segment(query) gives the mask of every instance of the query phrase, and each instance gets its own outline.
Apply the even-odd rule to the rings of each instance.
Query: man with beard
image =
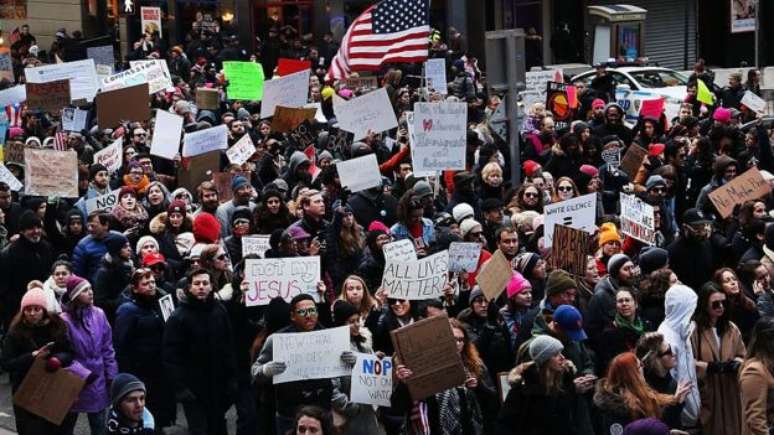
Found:
[[[547,154],[556,142],[555,135],[555,124],[552,116],[545,116],[539,121],[538,130],[529,133],[525,135],[526,144],[523,156],[525,160],[532,160],[542,164],[546,163]]]
[[[253,194],[253,190],[247,179],[241,175],[237,175],[232,180],[233,199],[221,205],[217,208],[216,215],[221,225],[221,237],[225,238],[231,235],[232,228],[231,226],[233,213],[236,208],[240,206],[247,206],[251,213],[255,209],[256,204],[250,201]]]
[[[235,144],[244,136],[245,132],[245,127],[243,121],[237,119],[233,119],[229,125],[229,147]]]
[[[107,168],[101,164],[97,163],[89,166],[89,184],[86,194],[75,205],[81,212],[85,221],[87,214],[86,201],[106,194],[110,192],[110,188],[109,183],[110,179]],[[8,216],[8,212],[6,212],[6,216]],[[9,231],[13,230],[9,227]]]
[[[14,202],[11,188],[6,182],[0,182],[0,208],[5,216],[4,223],[7,230],[7,236],[10,237],[18,232],[18,222],[24,210],[22,206],[18,202]]]
[[[633,136],[631,130],[624,125],[623,121],[625,114],[624,110],[616,103],[612,102],[605,105],[604,112],[605,120],[604,124],[593,129],[593,133],[599,137],[614,135],[623,141],[625,147],[631,144]]]
[[[594,294],[590,300],[588,307],[586,323],[588,332],[590,337],[598,337],[604,328],[614,320],[616,313],[616,302],[615,293],[622,287],[627,287],[636,292],[636,276],[637,270],[635,265],[627,255],[618,253],[610,257],[607,266],[608,275],[599,281],[595,287]]]
[[[218,192],[215,185],[212,181],[203,181],[197,188],[197,195],[200,208],[194,213],[194,217],[200,213],[205,212],[214,215],[216,215],[219,205],[220,205]]]
[[[137,127],[132,130],[131,145],[139,152],[144,152],[146,153],[150,151],[147,142],[148,133],[143,127]]]

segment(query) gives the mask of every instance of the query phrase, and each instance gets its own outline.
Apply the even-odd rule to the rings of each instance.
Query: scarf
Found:
[[[644,332],[644,326],[641,319],[636,315],[634,321],[630,321],[624,318],[617,312],[614,321],[616,325],[620,328],[624,328],[629,329],[641,336]]]
[[[138,203],[137,203],[134,210],[129,210],[125,208],[119,203],[112,209],[112,214],[119,223],[127,229],[136,225],[143,227],[148,220],[148,212]]]
[[[450,435],[476,435],[482,433],[482,423],[483,419],[477,401],[469,395],[473,392],[465,387],[458,387],[445,390],[435,395],[439,409],[439,422],[443,434]]]

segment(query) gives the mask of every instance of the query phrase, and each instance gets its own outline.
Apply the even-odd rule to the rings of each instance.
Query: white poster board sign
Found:
[[[281,297],[288,302],[298,294],[307,293],[318,299],[317,285],[320,280],[320,256],[311,257],[297,257],[262,259],[246,259],[245,264],[245,277],[250,281],[250,287],[246,294],[246,306],[268,305],[271,300],[276,297]]]
[[[416,261],[417,257],[414,244],[410,239],[402,239],[386,244],[382,247],[384,255],[386,261],[401,262],[409,262]]]
[[[62,108],[62,128],[66,131],[80,132],[85,128],[89,111],[81,110],[77,108],[70,107]]]
[[[350,349],[349,326],[343,326],[336,328],[332,328],[307,332],[293,333],[272,333],[273,349],[272,361],[283,362],[288,366],[284,372],[273,377],[273,383],[277,384],[296,381],[331,378],[351,375],[351,369],[341,361],[341,354]]]
[[[336,163],[336,167],[340,180],[340,186],[348,188],[351,193],[355,193],[364,190],[382,185],[382,178],[376,156],[376,154],[372,153],[364,156],[344,161],[340,161]]]
[[[143,33],[152,33],[157,30],[160,38],[163,36],[162,31],[161,12],[161,8],[157,7],[141,7],[141,27]]]
[[[292,108],[296,108],[304,106],[308,102],[308,97],[310,70],[305,70],[272,80],[265,81],[264,85],[260,117],[263,119],[273,117],[276,106],[280,106]]]
[[[633,195],[628,195],[621,192],[620,199],[621,216],[620,214],[621,232],[643,242],[651,245],[655,244],[655,222],[654,207],[646,203]]]
[[[449,256],[447,250],[413,262],[399,262],[387,261],[382,280],[382,286],[391,298],[413,300],[435,299],[442,296],[444,288],[448,281]]]
[[[95,211],[111,212],[113,208],[118,202],[120,190],[120,188],[106,194],[93,198],[86,200],[86,207],[87,215]]]
[[[378,89],[338,105],[335,109],[339,128],[354,134],[354,142],[366,137],[369,130],[374,133],[378,133],[395,128],[399,125],[385,88]]]
[[[145,61],[134,61],[130,63],[130,69],[117,73],[103,79],[102,84],[102,92],[106,91],[120,89],[145,83],[149,85],[149,95],[173,87],[170,74],[165,60],[149,60]]]
[[[392,383],[393,365],[391,357],[385,357],[378,359],[376,355],[356,352],[355,354],[357,358],[356,363],[352,370],[350,400],[356,403],[387,407],[391,406],[390,401],[392,390]]]
[[[414,151],[413,158],[413,167],[415,172],[424,173],[428,171],[459,170],[465,170],[466,133],[467,129],[467,103],[443,102],[441,103],[416,103],[414,107],[413,122],[413,133],[416,140],[413,144]]]
[[[156,115],[152,140],[150,153],[166,159],[173,160],[180,150],[180,142],[183,126],[183,117],[163,110],[157,110]]]
[[[187,133],[183,136],[183,144],[182,157],[191,157],[217,150],[225,150],[228,146],[228,127],[224,124],[223,124],[203,130]]]
[[[741,101],[740,102],[751,110],[759,114],[765,114],[767,105],[765,100],[748,90],[745,93]]]
[[[8,185],[12,191],[16,192],[20,191],[23,187],[22,183],[16,178],[4,164],[0,164],[0,181]]]
[[[85,99],[88,101],[92,101],[96,95],[99,85],[95,64],[93,58],[77,61],[46,65],[33,68],[25,68],[25,76],[28,83],[45,83],[53,81],[66,79],[70,81],[71,100]]]
[[[449,261],[450,259],[449,270],[452,272],[475,272],[478,267],[478,263],[481,251],[481,246],[479,243],[471,242],[452,242],[449,247]]]
[[[553,240],[554,226],[559,224],[573,228],[583,230],[591,234],[595,231],[596,208],[597,198],[595,193],[585,195],[545,206],[544,211],[545,249],[552,247]]]
[[[123,138],[119,138],[110,145],[94,154],[94,163],[102,164],[106,167],[109,173],[113,173],[119,170],[122,166],[123,152],[122,144],[123,142]]]
[[[433,59],[428,59],[425,63],[425,72],[426,86],[431,89],[444,95],[448,94],[446,71],[446,60],[443,58],[435,58]]]
[[[244,134],[235,144],[226,151],[227,157],[232,164],[242,165],[244,163],[257,151],[251,139],[249,134]]]
[[[17,104],[26,101],[26,85],[18,85],[0,91],[0,108],[3,108],[7,106]]]
[[[259,255],[263,259],[266,251],[271,248],[269,241],[270,239],[270,235],[255,235],[253,236],[246,236],[242,237],[242,253],[243,257],[253,254]]]
[[[530,71],[526,72],[526,90],[520,93],[525,110],[528,111],[534,103],[539,103],[546,104],[546,99],[547,83],[550,81],[563,82],[562,69],[554,69],[543,71]]]
[[[416,162],[415,152],[415,148],[416,140],[414,132],[414,115],[413,111],[405,111],[406,122],[406,126],[409,138],[411,158],[412,158],[412,162]],[[435,176],[439,174],[439,172],[434,170],[423,170],[417,171],[417,167],[412,167],[412,171],[415,177],[426,177]]]

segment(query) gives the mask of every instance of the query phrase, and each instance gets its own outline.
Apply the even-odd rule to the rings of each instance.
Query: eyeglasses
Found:
[[[557,191],[566,192],[572,192],[573,190],[572,186],[559,186],[558,188],[557,186]]]
[[[668,347],[667,350],[666,350],[662,352],[658,352],[657,355],[660,358],[666,356],[670,356],[674,355],[672,350],[671,347]]]
[[[297,315],[304,317],[317,316],[318,312],[316,307],[310,307],[312,308],[298,309],[295,311]]]
[[[716,300],[718,301],[713,301],[711,304],[711,308],[714,309],[718,309],[725,308],[726,302],[725,300]]]

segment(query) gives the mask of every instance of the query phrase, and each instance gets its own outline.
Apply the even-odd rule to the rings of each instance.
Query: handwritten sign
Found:
[[[579,276],[583,276],[586,268],[589,244],[591,236],[584,231],[560,225],[554,225],[554,231],[553,246],[548,260],[550,265],[555,268],[562,269],[572,274]]]
[[[30,195],[73,198],[78,198],[78,165],[77,153],[73,151],[60,151],[45,149],[26,148],[24,152],[26,165],[25,178],[25,194]]]
[[[20,191],[23,187],[22,183],[10,172],[4,164],[0,164],[0,181],[8,185],[12,191],[16,192]]]
[[[314,132],[311,123],[308,121],[304,121],[287,134],[287,140],[297,148],[295,149],[305,149],[315,143],[317,136]],[[314,159],[311,159],[314,163]]]
[[[53,64],[30,68],[25,69],[26,83],[45,83],[60,80],[70,80],[70,96],[73,100],[84,99],[91,102],[97,94],[98,86],[98,80],[94,61],[92,58],[78,61]]]
[[[406,263],[418,260],[417,259],[414,243],[408,239],[403,239],[382,245],[385,261],[402,262]]]
[[[376,355],[356,352],[356,363],[352,370],[350,400],[355,403],[365,404],[378,406],[389,407],[392,390],[392,376],[394,368],[391,357],[376,358]]]
[[[245,277],[250,281],[250,287],[246,295],[246,306],[267,305],[274,297],[281,297],[288,302],[297,295],[303,293],[308,293],[317,299],[317,285],[320,280],[320,256],[300,257],[261,259],[246,259],[245,264]]]
[[[256,152],[256,149],[249,135],[250,134],[244,134],[235,144],[226,151],[227,157],[232,164],[242,165],[244,163]]]
[[[351,90],[368,89],[376,89],[378,86],[378,82],[377,77],[373,76],[362,76],[360,77],[349,77],[344,80],[346,87]]]
[[[416,141],[414,143],[413,167],[416,172],[452,170],[465,170],[465,160],[467,117],[467,105],[463,103],[416,103],[414,107],[413,124],[413,130]]]
[[[81,109],[70,107],[62,108],[62,130],[69,131],[79,132],[85,129],[89,112]]]
[[[528,71],[525,75],[526,82],[524,91],[520,93],[524,107],[528,110],[536,103],[544,104],[546,100],[546,96],[547,82],[552,81],[562,82],[562,69],[553,69],[542,71]]]
[[[152,139],[150,153],[166,159],[173,160],[180,150],[180,140],[182,133],[184,119],[182,117],[167,111],[157,110]]]
[[[626,151],[620,165],[620,169],[629,175],[630,179],[634,177],[641,166],[648,152],[642,147],[636,144],[632,143]]]
[[[496,299],[505,288],[512,276],[512,270],[511,265],[502,252],[498,249],[487,262],[483,265],[481,270],[476,277],[476,281],[479,285],[487,300]]]
[[[589,233],[593,233],[595,229],[596,210],[597,198],[595,193],[590,194],[570,199],[553,204],[547,205],[544,210],[545,248],[551,248],[553,241],[553,232],[555,224],[559,224],[583,230]]]
[[[272,117],[274,113],[276,106],[281,106],[294,108],[301,107],[307,103],[308,97],[310,70],[307,70],[264,82],[263,97],[260,118],[265,118]]]
[[[228,127],[224,124],[206,129],[185,134],[183,140],[183,144],[182,157],[188,157],[195,156],[217,150],[224,150],[228,148]]]
[[[758,199],[770,192],[769,184],[764,180],[758,168],[752,167],[726,184],[716,189],[709,194],[709,197],[715,207],[723,218],[730,216],[733,212],[734,207],[747,201]]]
[[[446,72],[446,60],[443,58],[434,58],[432,59],[428,59],[425,63],[425,78],[428,89],[429,88],[444,95],[448,94]]]
[[[265,256],[265,252],[271,248],[269,241],[270,239],[270,235],[255,235],[253,236],[246,236],[242,237],[242,253],[243,257],[254,254],[263,258]]]
[[[233,100],[246,100],[259,101],[263,98],[264,88],[264,72],[261,64],[254,62],[229,61],[223,62],[224,72],[228,81],[227,92],[228,99]]]
[[[754,112],[761,114],[766,114],[766,101],[761,98],[752,92],[747,90],[744,95],[740,102]]]
[[[196,88],[196,104],[199,109],[218,110],[220,103],[219,99],[220,97],[219,89],[202,88]]]
[[[102,82],[102,92],[106,91],[120,89],[145,83],[148,83],[148,93],[149,95],[172,87],[171,76],[168,71],[167,65],[165,60],[148,60],[150,61],[134,62],[130,69],[115,74],[105,78]]]
[[[620,166],[621,162],[621,154],[619,148],[615,147],[616,148],[611,148],[605,149],[601,151],[601,159],[611,167],[616,168]]]
[[[304,380],[332,378],[351,375],[351,369],[341,361],[341,354],[350,349],[349,326],[306,332],[294,333],[272,333],[273,348],[273,361],[285,362],[287,368],[284,372],[273,377],[273,383],[277,384]]]
[[[52,82],[40,83],[27,83],[26,87],[27,105],[29,109],[55,113],[59,111],[65,106],[70,105],[70,84],[69,80],[57,80]]]
[[[120,188],[106,194],[93,198],[86,200],[86,206],[87,214],[90,214],[95,211],[111,212],[113,208],[118,202],[120,190]]]
[[[147,121],[150,117],[150,112],[148,90],[148,83],[144,83],[137,85],[99,93],[96,97],[97,113],[98,123],[101,128],[111,128],[120,124],[124,121]]]
[[[94,154],[94,163],[105,165],[109,173],[113,173],[121,169],[122,163],[123,150],[122,146],[123,138],[118,138],[109,146],[101,150]]]
[[[364,156],[344,161],[340,161],[336,163],[336,168],[339,175],[341,186],[348,188],[351,193],[354,193],[374,187],[382,186],[382,178],[376,156],[377,155],[372,153]]]
[[[26,89],[25,85],[19,85],[17,86],[11,87],[0,91],[0,107],[4,107],[20,103],[26,101]]]
[[[449,258],[448,251],[444,251],[417,261],[403,262],[387,261],[383,275],[382,286],[392,298],[414,300],[434,299],[442,296],[444,288],[448,281],[448,268]]]
[[[449,252],[450,264],[449,268],[451,272],[474,272],[477,270],[481,249],[480,244],[471,242],[452,242],[449,247]]]
[[[24,156],[24,152],[25,146],[23,142],[17,140],[13,140],[4,145],[4,161],[7,163],[16,163],[21,165],[25,164]],[[7,126],[7,124],[3,123],[2,126]]]
[[[315,119],[316,109],[308,108],[291,108],[280,106],[276,106],[271,125],[273,132],[283,133],[292,130],[305,120],[311,121]]]
[[[629,195],[622,193],[620,195],[620,204],[621,212],[620,219],[622,232],[643,242],[651,245],[655,244],[655,237],[654,208],[633,195]]]
[[[343,103],[336,108],[336,114],[339,124],[339,128],[353,133],[355,142],[367,136],[368,131],[379,133],[399,126],[394,111],[385,88],[380,88],[377,90],[366,94]]]

